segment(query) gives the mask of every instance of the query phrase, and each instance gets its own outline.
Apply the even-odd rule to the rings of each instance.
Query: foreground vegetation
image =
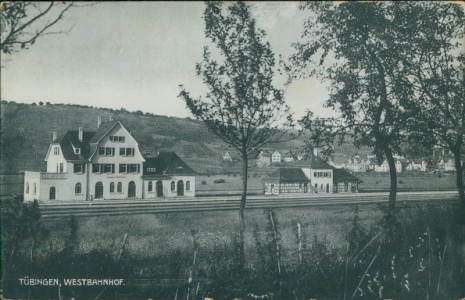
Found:
[[[323,207],[307,209],[251,210],[246,213],[247,230],[245,236],[246,263],[244,270],[239,267],[239,237],[236,212],[205,212],[184,214],[112,216],[40,220],[36,205],[24,205],[17,199],[11,201],[8,211],[3,204],[3,259],[4,263],[3,284],[4,297],[42,299],[48,298],[107,299],[169,299],[179,298],[202,299],[206,296],[221,299],[237,297],[249,300],[259,296],[270,299],[380,299],[384,298],[421,299],[446,299],[459,297],[456,260],[454,231],[449,217],[457,206],[442,204],[417,204],[399,209],[398,213],[401,223],[397,225],[394,241],[388,242],[381,222],[385,207],[376,205]],[[18,278],[123,278],[125,286],[73,286],[20,286]]]

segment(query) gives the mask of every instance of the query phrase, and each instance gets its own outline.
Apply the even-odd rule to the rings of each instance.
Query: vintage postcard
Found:
[[[464,7],[456,2],[32,2],[2,1],[1,6],[1,69],[0,188],[2,230],[1,299],[345,299],[460,299],[465,297],[465,220],[464,171],[465,146],[464,43]]]

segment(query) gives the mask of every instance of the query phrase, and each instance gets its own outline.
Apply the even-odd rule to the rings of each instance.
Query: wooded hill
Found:
[[[210,132],[201,122],[187,118],[179,118],[156,115],[140,111],[134,112],[129,112],[124,109],[118,110],[79,105],[42,103],[36,104],[26,104],[9,101],[1,101],[1,162],[0,166],[2,174],[13,174],[27,170],[36,171],[45,171],[44,159],[54,131],[60,135],[67,130],[77,130],[80,126],[86,131],[95,131],[97,127],[97,120],[100,115],[103,121],[108,121],[110,116],[115,120],[119,120],[124,124],[137,140],[143,154],[156,155],[159,150],[175,151],[179,156],[183,158],[198,172],[219,172],[230,169],[231,166],[226,166],[221,161],[221,154],[228,150],[234,154],[223,141]],[[301,139],[278,144],[270,145],[268,149],[274,149],[284,151],[297,148],[303,144]]]

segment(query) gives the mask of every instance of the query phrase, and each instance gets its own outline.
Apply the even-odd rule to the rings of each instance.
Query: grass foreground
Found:
[[[14,254],[4,253],[9,274],[3,280],[5,297],[39,299],[62,297],[80,299],[172,299],[179,298],[202,299],[207,296],[217,299],[257,299],[370,299],[396,298],[409,299],[442,299],[459,297],[461,292],[458,285],[456,244],[451,219],[455,204],[411,204],[400,209],[393,242],[387,242],[383,227],[384,205],[335,206],[246,211],[245,266],[239,266],[238,213],[234,211],[108,216],[40,220],[40,229],[35,236],[23,240]],[[20,278],[57,278],[60,283],[69,278],[122,278],[125,284],[116,286],[25,286],[18,283]]]

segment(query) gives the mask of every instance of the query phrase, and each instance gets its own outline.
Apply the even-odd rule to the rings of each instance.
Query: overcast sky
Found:
[[[76,8],[69,11],[60,25],[62,29],[73,28],[68,34],[44,36],[28,49],[9,56],[2,55],[1,98],[5,100],[28,103],[36,102],[67,103],[126,109],[130,111],[139,110],[156,114],[180,117],[192,116],[178,96],[180,83],[195,95],[201,95],[205,89],[200,79],[195,74],[195,64],[201,61],[203,48],[209,42],[204,38],[203,2],[103,2],[93,6]],[[259,26],[267,32],[267,37],[275,54],[281,54],[286,57],[291,53],[291,43],[298,40],[302,31],[304,12],[299,11],[297,2],[257,2],[249,3]],[[285,96],[288,104],[299,117],[309,108],[321,115],[329,115],[322,105],[327,96],[327,89],[315,79],[298,81],[288,87]],[[285,78],[277,78],[277,82],[282,82]]]

